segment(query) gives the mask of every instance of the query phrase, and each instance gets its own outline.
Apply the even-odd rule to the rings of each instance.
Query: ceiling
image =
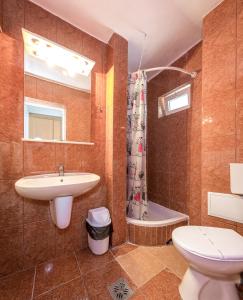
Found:
[[[162,66],[166,66],[173,62],[194,45],[201,40],[202,18],[223,0],[119,0],[32,0],[33,2],[82,30],[90,34],[103,42],[107,43],[114,31],[128,40],[129,50],[129,72],[136,71],[138,68],[143,46],[144,44],[144,52],[142,60],[142,68],[148,68]],[[144,33],[148,34],[146,40]]]

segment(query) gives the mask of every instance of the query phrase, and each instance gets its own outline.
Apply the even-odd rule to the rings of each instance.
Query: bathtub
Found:
[[[189,216],[185,214],[172,210],[151,201],[148,201],[148,214],[145,220],[139,220],[128,217],[126,218],[127,224],[127,240],[131,243],[138,245],[151,246],[155,246],[164,245],[171,239],[172,231],[176,228],[182,226],[188,225],[189,221]]]

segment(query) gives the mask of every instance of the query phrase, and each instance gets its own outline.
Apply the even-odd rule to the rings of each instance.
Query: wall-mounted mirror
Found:
[[[91,120],[91,72],[95,62],[73,51],[33,33],[23,29],[24,49],[25,92],[24,111],[24,138],[39,141],[63,141],[90,142]]]

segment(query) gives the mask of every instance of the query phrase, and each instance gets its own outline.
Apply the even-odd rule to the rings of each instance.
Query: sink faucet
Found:
[[[64,176],[64,165],[61,164],[61,166],[60,164],[58,169],[59,171],[59,176]]]

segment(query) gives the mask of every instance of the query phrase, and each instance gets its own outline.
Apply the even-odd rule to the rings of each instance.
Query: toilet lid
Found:
[[[175,229],[172,234],[172,238],[175,244],[182,248],[199,256],[220,260],[237,260],[243,261],[243,237],[237,233],[233,230],[228,229],[211,227],[195,226],[184,226]]]

